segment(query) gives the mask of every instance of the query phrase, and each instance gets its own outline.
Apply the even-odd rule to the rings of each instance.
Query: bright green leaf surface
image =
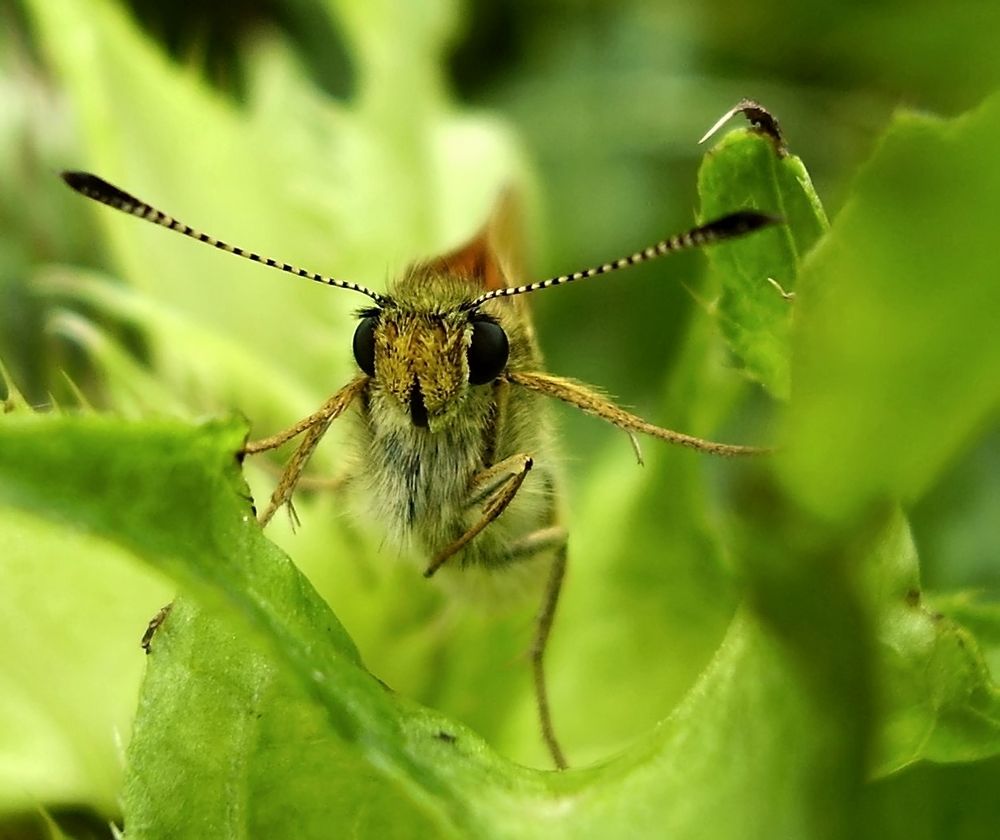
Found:
[[[66,531],[7,508],[0,510],[0,703],[0,809],[34,809],[38,803],[56,804],[90,802],[96,807],[113,813],[121,781],[123,749],[128,740],[142,666],[138,640],[151,614],[169,599],[172,588],[100,540]]]
[[[767,280],[774,280],[787,294],[795,290],[801,260],[827,227],[825,215],[802,160],[792,154],[779,154],[772,140],[754,130],[742,129],[728,133],[704,158],[698,180],[702,220],[708,220],[741,209],[753,208],[773,214],[785,220],[781,227],[759,233],[743,241],[719,245],[710,249],[709,258],[715,283],[721,292],[715,313],[721,329],[747,375],[762,384],[774,396],[786,400],[790,392],[790,331],[794,304]]]
[[[323,837],[335,830],[361,837],[418,837],[435,835],[439,831],[374,768],[332,731],[323,709],[294,679],[224,622],[198,609],[191,601],[179,600],[155,637],[129,757],[129,779],[125,794],[129,836]]]

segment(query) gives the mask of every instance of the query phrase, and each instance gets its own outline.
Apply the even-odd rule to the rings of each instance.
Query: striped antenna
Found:
[[[92,174],[83,172],[67,171],[60,174],[62,178],[72,189],[89,198],[121,211],[138,217],[210,245],[216,248],[284,272],[306,278],[326,285],[358,292],[372,299],[380,306],[387,304],[389,299],[358,284],[325,276],[259,255],[229,244],[199,231],[165,214],[148,204]]]
[[[492,290],[462,305],[462,310],[472,310],[489,300],[532,292],[608,273],[680,251],[703,246],[742,236],[762,228],[783,222],[779,218],[752,210],[743,210],[728,215],[684,233],[669,238],[626,257],[591,268],[525,285]]]

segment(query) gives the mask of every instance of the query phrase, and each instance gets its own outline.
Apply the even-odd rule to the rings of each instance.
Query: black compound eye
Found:
[[[353,336],[353,352],[356,362],[363,372],[370,376],[375,376],[375,331],[378,321],[377,315],[369,315],[362,317]]]
[[[504,330],[496,322],[489,320],[475,320],[473,324],[473,330],[468,350],[469,382],[473,385],[487,384],[497,378],[506,366],[509,354],[509,342]]]

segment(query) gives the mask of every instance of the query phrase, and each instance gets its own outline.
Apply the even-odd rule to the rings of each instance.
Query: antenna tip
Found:
[[[133,212],[136,207],[145,207],[144,203],[101,178],[91,173],[79,171],[62,171],[60,176],[70,188],[86,197],[117,208],[126,212]]]
[[[74,172],[68,169],[59,173],[59,177],[61,178],[75,190],[79,188],[87,177],[87,172]]]
[[[90,173],[81,171],[62,171],[60,175],[64,182],[75,191],[90,197],[103,193],[114,192],[115,188],[102,179]]]

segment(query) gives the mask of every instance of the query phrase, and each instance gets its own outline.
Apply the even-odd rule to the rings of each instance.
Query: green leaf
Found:
[[[1000,754],[1000,689],[994,682],[976,639],[961,623],[963,612],[956,608],[948,616],[937,611],[938,599],[927,605],[920,587],[917,552],[904,517],[896,513],[876,539],[874,557],[862,568],[878,645],[878,667],[880,728],[877,733],[873,763],[875,775],[886,775],[920,759],[944,762],[970,761]]]
[[[1000,604],[995,596],[988,595],[984,592],[972,591],[936,593],[931,596],[929,606],[938,614],[942,614],[968,628],[976,637],[993,672],[1000,673]]]
[[[163,357],[157,370],[149,370],[118,340],[89,318],[66,309],[56,311],[49,321],[49,329],[85,350],[100,375],[105,393],[117,410],[139,417],[153,413],[183,417],[191,415],[191,404],[237,405],[247,393],[258,395],[252,400],[255,420],[263,428],[279,427],[289,409],[303,417],[315,409],[317,399],[313,391],[285,373],[284,368],[245,352],[243,347],[220,331],[205,327],[186,313],[173,309],[153,297],[93,273],[58,268],[45,271],[37,284],[47,295],[114,318],[116,322],[133,327],[172,347],[183,348],[184,358]],[[172,382],[183,383],[182,389],[170,387]]]
[[[802,160],[776,145],[775,141],[754,129],[740,129],[729,133],[706,154],[699,171],[698,184],[703,221],[741,209],[754,207],[784,219],[784,225],[735,242],[724,243],[709,249],[709,260],[715,285],[722,290],[714,313],[732,351],[747,375],[761,384],[774,396],[787,401],[790,391],[790,337],[794,303],[781,295],[795,290],[801,261],[829,225]]]
[[[461,825],[473,820],[469,804],[476,787],[490,801],[479,774],[491,774],[490,762],[469,762],[481,748],[464,728],[395,701],[380,684],[359,667],[356,649],[323,601],[280,552],[260,534],[234,458],[246,432],[240,423],[212,424],[190,431],[171,423],[133,425],[97,417],[77,419],[11,418],[0,434],[0,502],[109,539],[170,574],[212,608],[226,610],[234,625],[250,635],[324,710],[330,733],[349,743],[387,780],[393,780],[435,819]],[[214,659],[201,659],[201,666],[223,681],[236,664],[225,645],[216,645]],[[458,748],[435,737],[442,727],[463,742]],[[440,752],[457,753],[459,767],[441,765]],[[128,807],[159,802],[137,795]],[[173,771],[156,779],[160,784],[176,784]],[[49,476],[58,474],[61,480],[53,486]],[[250,663],[247,678],[253,680],[254,668]],[[197,783],[186,790],[194,797]],[[140,823],[148,816],[137,810]]]
[[[0,676],[0,812],[33,810],[41,803],[86,803],[107,813],[115,813],[122,776],[122,749],[129,736],[142,667],[139,638],[150,616],[171,597],[172,587],[156,574],[135,565],[124,552],[91,535],[68,531],[6,507],[0,507]],[[14,492],[7,474],[0,474],[0,495]]]
[[[995,415],[1000,401],[1000,344],[996,340],[996,313],[1000,311],[1000,284],[996,283],[993,220],[1000,215],[1000,166],[991,148],[1000,128],[1000,98],[994,97],[974,112],[950,121],[913,114],[899,114],[874,156],[859,175],[852,196],[803,270],[796,306],[794,371],[795,391],[787,428],[788,452],[782,464],[790,492],[825,517],[846,519],[882,497],[914,502]]]
[[[333,730],[325,710],[296,679],[227,622],[186,600],[178,600],[152,641],[150,659],[129,753],[128,780],[124,795],[129,836],[323,837],[336,826],[348,827],[358,837],[422,837],[439,835],[443,826],[429,819]]]
[[[715,658],[679,708],[635,747],[603,766],[560,774],[526,771],[495,756],[464,726],[388,692],[359,665],[356,650],[329,609],[295,568],[259,533],[233,455],[243,439],[243,426],[233,423],[188,428],[172,422],[133,424],[99,417],[51,418],[13,416],[0,427],[0,503],[112,543],[172,576],[205,607],[181,601],[155,636],[130,758],[126,821],[142,834],[262,833],[285,821],[304,836],[323,836],[330,826],[351,824],[408,837],[426,830],[456,836],[577,836],[581,833],[615,834],[626,824],[633,836],[652,836],[667,828],[682,837],[707,824],[715,837],[740,836],[769,828],[812,837],[837,816],[828,791],[843,793],[861,753],[843,725],[843,711],[856,695],[840,678],[843,658],[815,658],[819,649],[844,650],[824,617],[812,633],[785,634],[767,609],[764,622],[744,610],[731,626]],[[897,536],[878,562],[903,570],[885,573],[898,589],[913,571]],[[751,793],[764,783],[781,792],[777,799]],[[809,569],[814,561],[802,553],[786,567]],[[915,674],[924,661],[899,651]],[[899,592],[873,587],[892,604]],[[904,632],[893,644],[912,647]],[[832,604],[830,586],[818,596]]]
[[[358,666],[355,650],[332,614],[300,575],[261,535],[251,517],[233,455],[244,434],[239,424],[213,424],[190,430],[176,424],[130,424],[98,417],[76,418],[13,418],[0,429],[0,502],[114,542],[173,576],[220,617],[210,618],[183,604],[153,639],[150,674],[132,748],[127,821],[153,833],[165,827],[196,832],[249,824],[248,833],[273,824],[281,810],[297,810],[297,794],[317,790],[310,771],[339,765],[368,775],[362,783],[354,773],[326,778],[326,796],[303,811],[303,831],[321,820],[364,820],[352,806],[324,808],[323,802],[350,802],[359,794],[379,802],[401,796],[415,808],[441,832],[494,837],[515,829],[522,836],[551,836],[554,828],[568,837],[591,828],[610,830],[624,818],[641,834],[659,830],[664,815],[649,805],[705,785],[733,755],[728,725],[738,725],[732,709],[745,707],[747,690],[765,706],[773,690],[795,702],[795,671],[750,624],[736,624],[718,662],[679,713],[648,742],[601,769],[556,775],[525,771],[492,755],[468,729],[392,695]],[[765,728],[747,748],[759,754],[767,742],[778,767],[789,769],[828,751],[825,739],[808,738],[809,705],[781,719],[782,737]],[[704,811],[697,807],[672,813],[674,825],[689,829]],[[730,778],[727,796],[740,797],[757,770]],[[297,749],[288,729],[311,746],[302,765],[287,759]],[[786,727],[799,735],[803,749],[792,757],[783,747]],[[789,826],[810,819],[808,801],[788,813]],[[410,824],[404,821],[390,827],[401,832]],[[254,801],[249,812],[235,806]],[[218,806],[233,803],[235,814]]]

